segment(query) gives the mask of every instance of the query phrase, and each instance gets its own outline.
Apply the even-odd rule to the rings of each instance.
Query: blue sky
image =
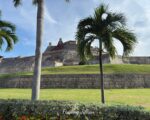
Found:
[[[65,41],[70,40],[74,40],[75,36],[76,28],[79,20],[83,18],[87,17],[93,13],[94,9],[95,8],[102,2],[108,4],[111,11],[124,13],[127,18],[127,24],[130,29],[134,31],[137,36],[138,40],[138,44],[136,46],[132,55],[137,56],[150,56],[150,49],[149,51],[150,45],[150,9],[149,4],[150,6],[150,1],[148,0],[73,0],[69,3],[65,3],[64,0],[45,0],[45,23],[44,32],[43,51],[45,50],[48,45],[49,41],[50,42],[55,45],[60,37]],[[5,20],[10,21],[15,24],[16,24],[17,28],[17,34],[19,37],[19,42],[14,46],[14,50],[10,52],[8,52],[0,51],[0,55],[3,55],[4,57],[27,56],[34,55],[35,47],[35,43],[36,21],[36,7],[31,4],[31,0],[23,0],[23,4],[22,6],[18,8],[14,8],[12,4],[12,0],[0,0],[0,10],[2,10],[2,19]],[[120,43],[119,42],[115,42],[116,46],[118,50],[118,54],[122,54],[122,48]]]

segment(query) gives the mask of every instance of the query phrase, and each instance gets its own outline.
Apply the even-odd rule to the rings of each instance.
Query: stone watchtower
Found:
[[[62,45],[63,43],[62,38],[60,38],[57,45]]]
[[[76,51],[77,46],[75,41],[70,41],[72,40],[65,42],[63,42],[62,38],[60,38],[56,46],[54,46],[50,43],[49,45],[43,54],[43,66],[56,66],[55,64],[56,62],[62,65],[71,65],[78,64],[79,60],[79,57],[77,57],[77,49]]]

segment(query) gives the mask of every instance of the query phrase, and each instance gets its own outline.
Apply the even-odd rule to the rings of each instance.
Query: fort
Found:
[[[52,67],[61,66],[74,65],[78,65],[80,61],[80,59],[77,52],[77,46],[76,41],[70,40],[66,42],[63,42],[61,38],[60,38],[57,45],[55,46],[53,46],[50,42],[49,44],[45,51],[43,53],[42,63],[42,67]],[[0,58],[0,74],[8,73],[12,73],[29,71],[33,71],[34,65],[34,61],[35,57],[33,56],[27,56],[29,57],[24,57],[6,58]],[[107,53],[103,53],[103,58],[102,56],[103,62],[103,63],[118,64],[125,64],[123,63],[130,64],[150,64],[150,57],[129,57],[124,60],[122,60],[122,56],[117,55],[115,59],[111,59]],[[88,64],[98,64],[98,48],[94,47],[92,47],[93,59],[91,60],[89,60]]]

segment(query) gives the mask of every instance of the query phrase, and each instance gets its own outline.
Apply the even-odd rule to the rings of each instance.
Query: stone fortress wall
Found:
[[[49,45],[46,49],[43,54],[42,63],[42,67],[50,67],[70,65],[78,65],[80,61],[80,59],[77,53],[77,46],[76,41],[71,41],[63,42],[61,38],[56,46],[54,46],[50,44]],[[10,73],[23,72],[29,71],[33,71],[34,65],[34,61],[35,57],[34,56],[30,56],[28,57],[24,57],[6,58],[1,58],[0,67],[0,74]],[[124,60],[123,61],[121,56],[117,56],[115,59],[111,60],[108,54],[103,54],[103,63],[120,64],[128,63],[129,64],[150,64],[150,57],[129,57]],[[94,59],[90,60],[89,63],[90,64],[98,64],[98,49],[96,48],[92,48],[92,52],[94,53]]]
[[[145,57],[147,56],[143,57],[138,57],[134,56],[136,57],[128,57],[128,58],[127,62],[124,63],[135,64],[150,64],[150,57]]]
[[[121,55],[117,55],[119,56],[115,56],[117,57],[113,59],[110,59],[110,63],[113,64],[150,64],[150,56],[133,56],[122,58],[122,56]]]
[[[41,88],[82,88],[87,89],[85,88],[94,89],[99,89],[100,87],[100,79],[99,74],[62,74],[58,74],[56,75],[42,75],[41,82]],[[104,74],[104,80],[105,78],[104,85],[106,89],[119,88],[150,88],[150,74]],[[0,88],[31,88],[32,82],[32,76],[17,76],[19,77],[4,78],[0,78]]]
[[[34,56],[29,56],[31,57],[26,57],[20,58],[22,57],[10,58],[5,58],[1,61],[0,66],[0,72],[1,74],[10,73],[21,72],[28,71],[32,71],[34,66]]]

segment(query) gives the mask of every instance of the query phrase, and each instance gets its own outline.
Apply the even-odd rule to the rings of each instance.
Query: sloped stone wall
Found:
[[[69,74],[67,75],[43,75],[42,77],[41,84],[41,88],[100,88],[100,84],[99,75],[97,74]],[[105,88],[110,88],[108,89],[115,88],[150,88],[150,74],[105,74],[104,76],[104,80]],[[5,78],[0,78],[0,88],[31,88],[31,86],[32,76],[21,76],[23,77]]]
[[[123,60],[122,57],[123,56],[117,55],[115,58],[110,60],[110,63],[113,64],[150,64],[150,56],[135,56],[125,57]]]
[[[132,64],[150,64],[150,57],[131,57],[127,58],[129,59],[127,63]]]
[[[4,58],[0,64],[0,73],[2,74],[9,73],[22,72],[29,71],[33,71],[34,63],[34,58],[35,60],[34,56],[29,56],[31,57],[23,57],[9,58]]]

